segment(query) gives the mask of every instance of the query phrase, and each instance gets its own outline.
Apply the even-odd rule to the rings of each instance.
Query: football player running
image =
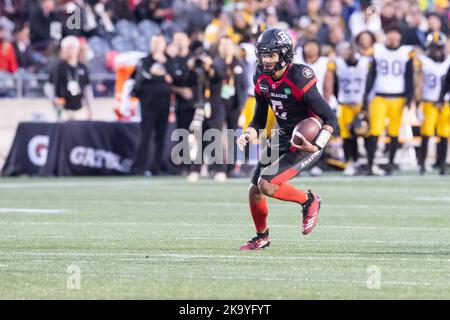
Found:
[[[276,115],[278,144],[274,144],[273,136],[262,155],[277,155],[277,160],[269,162],[260,159],[254,173],[249,190],[249,204],[251,213],[256,230],[256,236],[241,246],[239,250],[257,250],[270,246],[269,231],[267,224],[268,209],[265,197],[272,197],[280,200],[298,203],[302,208],[302,232],[305,236],[310,233],[316,225],[320,206],[320,199],[318,195],[310,191],[299,190],[287,182],[300,172],[309,168],[320,158],[326,145],[337,125],[336,116],[328,104],[319,93],[316,84],[317,80],[311,68],[304,65],[292,63],[293,59],[292,41],[287,32],[282,29],[267,29],[258,39],[256,46],[257,66],[254,77],[256,105],[255,113],[251,122],[245,132],[238,138],[238,144],[242,149],[249,141],[257,139],[259,131],[265,127],[269,107],[271,107]],[[319,117],[323,122],[322,128],[312,143],[303,138],[301,145],[297,148],[290,145],[293,130],[299,122],[311,116]]]
[[[445,175],[445,162],[448,146],[448,139],[450,135],[450,107],[448,103],[441,103],[439,98],[442,86],[442,81],[450,65],[450,57],[446,53],[447,37],[442,33],[436,32],[428,34],[425,44],[427,54],[419,57],[418,62],[420,68],[421,100],[420,106],[424,116],[424,120],[421,126],[421,132],[422,140],[419,159],[420,173],[424,175],[426,171],[425,162],[427,155],[429,138],[435,136],[435,131],[440,138],[437,148],[438,167],[441,175]]]

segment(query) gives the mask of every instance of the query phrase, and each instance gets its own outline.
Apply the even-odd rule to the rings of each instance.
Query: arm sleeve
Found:
[[[414,70],[413,59],[409,59],[406,65],[405,74],[405,89],[406,105],[410,105],[411,102],[414,95]]]
[[[256,102],[255,111],[252,119],[248,127],[252,127],[258,131],[265,128],[266,123],[267,121],[268,109],[269,105],[267,101],[260,95],[255,91],[255,96]]]
[[[443,103],[445,95],[450,91],[450,67],[449,67],[445,76],[442,83],[441,90],[439,97],[439,102]]]
[[[370,66],[367,77],[365,90],[363,100],[363,105],[367,106],[368,95],[369,95],[373,87],[375,81],[376,75],[376,61],[374,60],[372,60]]]
[[[303,97],[305,105],[315,114],[323,120],[323,124],[331,126],[335,131],[337,128],[337,118],[335,114],[329,105],[325,100],[320,94],[315,84],[307,91]]]

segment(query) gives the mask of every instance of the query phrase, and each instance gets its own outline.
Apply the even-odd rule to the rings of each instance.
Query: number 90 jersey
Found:
[[[254,76],[255,92],[255,96],[257,100],[261,99],[271,107],[275,114],[279,130],[281,134],[290,134],[296,125],[302,120],[313,115],[312,111],[304,104],[303,99],[304,94],[317,83],[317,79],[311,68],[305,65],[299,64],[291,64],[285,72],[283,76],[278,81],[274,81],[271,76],[262,73],[257,69]]]
[[[439,100],[440,90],[441,92],[442,81],[445,76],[448,69],[450,65],[450,56],[446,58],[443,62],[437,62],[426,56],[422,55],[419,60],[423,74],[423,83],[422,100],[432,102],[436,102]]]
[[[356,65],[348,65],[344,59],[338,56],[335,61],[335,71],[338,82],[338,102],[341,104],[362,104],[365,89],[365,85],[371,59],[367,57],[360,57]]]
[[[373,57],[376,64],[376,76],[374,88],[375,88],[375,93],[401,95],[405,93],[405,76],[404,78],[407,63],[412,57],[412,46],[404,45],[396,49],[388,49],[384,44],[376,43],[373,48],[374,50],[374,55]]]

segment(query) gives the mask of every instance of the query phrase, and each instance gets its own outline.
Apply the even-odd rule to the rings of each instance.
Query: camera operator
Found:
[[[202,112],[205,116],[202,130],[211,129],[217,129],[222,130],[225,123],[228,129],[236,129],[238,126],[238,119],[247,97],[247,82],[244,70],[244,65],[242,61],[235,56],[236,48],[230,37],[224,37],[220,39],[218,49],[218,56],[213,60],[208,56],[204,56],[199,59],[195,60],[197,65],[202,61],[206,76],[204,81],[210,89],[206,91],[206,97],[209,101],[203,103],[207,109],[197,108],[194,116],[193,125],[202,117]],[[215,164],[210,168],[215,172],[214,179],[218,181],[226,181],[226,171],[230,172],[234,168],[234,164],[227,167],[223,164]],[[195,178],[195,172],[199,173],[200,167],[195,165],[192,180],[195,181],[198,175]],[[200,84],[203,81],[201,72],[197,72],[197,79]],[[202,106],[202,97],[200,97],[198,106]],[[208,106],[210,106],[210,112],[208,112]],[[198,67],[193,70],[198,70]],[[202,146],[205,147],[205,142]]]
[[[150,43],[150,54],[141,60],[127,82],[134,81],[132,94],[136,96],[140,102],[141,118],[141,136],[133,166],[132,173],[138,175],[157,175],[160,173],[167,126],[170,106],[171,86],[173,79],[169,71],[170,59],[166,54],[166,41],[164,35],[157,34],[152,37]],[[148,162],[149,150],[152,147],[153,162]]]

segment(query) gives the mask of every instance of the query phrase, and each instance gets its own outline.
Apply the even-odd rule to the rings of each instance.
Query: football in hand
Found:
[[[292,141],[291,139],[293,145],[302,145],[302,140],[300,137],[302,136],[308,141],[312,143],[318,134],[322,127],[322,123],[321,119],[314,117],[309,117],[299,122],[294,129],[292,135]]]

